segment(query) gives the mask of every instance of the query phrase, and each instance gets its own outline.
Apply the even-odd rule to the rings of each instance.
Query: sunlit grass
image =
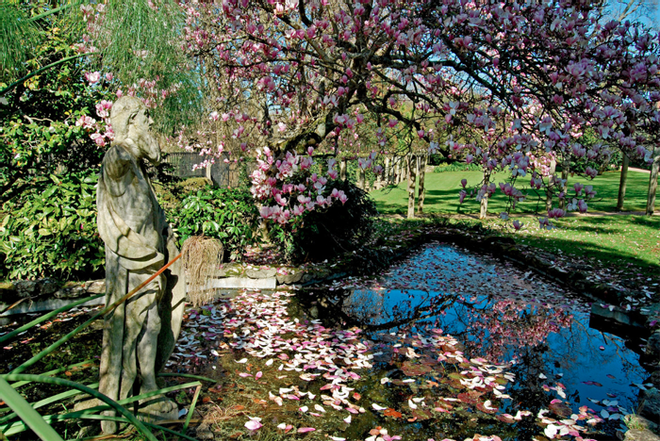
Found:
[[[606,215],[604,216],[590,216],[570,217],[553,221],[555,227],[549,230],[538,228],[538,221],[531,216],[519,219],[524,225],[522,229],[514,234],[509,225],[508,231],[520,244],[531,245],[555,253],[559,252],[589,259],[594,259],[604,264],[620,267],[638,266],[649,271],[660,266],[660,216],[649,217],[638,215]],[[503,221],[489,221],[491,225],[505,226]]]
[[[520,243],[535,246],[554,253],[559,252],[624,268],[634,265],[646,269],[660,265],[660,218],[635,215],[593,215],[602,212],[614,212],[616,207],[620,173],[615,171],[606,173],[589,182],[575,177],[569,178],[569,189],[576,182],[593,186],[597,193],[596,197],[588,202],[591,215],[573,215],[553,222],[555,227],[550,230],[541,229],[535,215],[544,216],[545,199],[525,185],[520,185],[521,190],[528,195],[527,200],[511,211],[513,217],[524,224],[523,230],[514,233],[509,223],[491,218],[485,223],[511,235]],[[424,212],[445,215],[467,214],[475,216],[479,209],[478,203],[467,198],[463,205],[458,204],[458,194],[461,188],[460,180],[464,178],[468,180],[468,188],[480,184],[481,172],[444,172],[426,174],[426,196]],[[624,211],[645,211],[649,174],[640,172],[629,171]],[[407,206],[405,182],[394,188],[370,192],[382,214],[405,214]],[[496,215],[508,208],[506,199],[499,191],[489,202],[489,215]],[[504,180],[504,175],[495,175],[493,182],[498,183]]]
[[[461,189],[461,179],[466,178],[468,190],[480,185],[482,181],[482,172],[457,172],[427,173],[425,180],[425,196],[424,213],[453,214],[474,214],[479,212],[479,205],[473,198],[467,197],[463,204],[459,204],[459,193]],[[618,171],[604,173],[592,181],[576,177],[569,177],[569,189],[577,182],[587,185],[592,185],[597,193],[596,197],[589,201],[589,211],[614,211],[616,207],[620,175]],[[379,211],[384,214],[405,214],[407,209],[406,181],[395,187],[372,191],[370,194],[376,203]],[[629,171],[624,211],[645,211],[649,177],[647,173]],[[515,213],[543,213],[545,209],[545,195],[529,187],[529,178],[521,178],[516,185],[528,197],[524,202],[517,204]],[[498,190],[489,203],[489,214],[498,214],[507,209],[508,199]],[[506,180],[509,175],[501,173],[494,175],[491,181],[497,184]]]

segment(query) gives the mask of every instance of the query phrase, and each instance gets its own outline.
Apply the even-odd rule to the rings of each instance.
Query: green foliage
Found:
[[[29,20],[25,13],[14,4],[3,0],[0,4],[0,42],[0,80],[22,76],[25,72],[24,61],[29,58],[31,48],[36,30],[33,22]]]
[[[251,194],[247,190],[235,189],[221,189],[208,186],[203,189],[189,195],[182,201],[179,209],[174,214],[172,225],[175,226],[180,238],[180,245],[190,236],[203,235],[219,239],[223,244],[226,254],[228,253],[231,260],[238,259],[245,247],[255,242],[255,231],[258,225],[259,214]]]
[[[184,31],[185,19],[182,8],[174,0],[165,0],[158,2],[156,7],[146,1],[108,0],[105,4],[104,15],[100,20],[99,31],[94,43],[99,49],[102,56],[90,61],[98,62],[94,67],[100,70],[111,70],[123,85],[137,84],[145,79],[156,81],[156,89],[170,92],[160,104],[153,116],[159,129],[172,132],[197,119],[202,111],[201,106],[202,96],[199,92],[198,71],[190,67],[180,47],[180,37]]]
[[[428,165],[436,166],[441,165],[446,163],[447,159],[444,155],[437,153],[433,154],[430,154],[429,157],[428,161]]]
[[[12,201],[4,204],[0,222],[0,277],[12,279],[28,279],[44,277],[53,277],[62,280],[83,278],[88,279],[100,276],[104,261],[103,244],[97,232],[96,213],[96,183],[98,178],[95,172],[89,173],[73,173],[62,176],[52,175],[39,185],[23,193],[19,201]]]
[[[482,171],[482,167],[478,164],[473,163],[469,164],[454,162],[456,163],[442,163],[438,165],[434,168],[434,173],[450,172],[467,171]]]
[[[369,187],[373,187],[374,183],[378,180],[379,176],[373,169],[375,166],[379,166],[384,167],[384,157],[378,157],[374,163],[374,167],[371,167],[364,170],[364,175],[365,185]],[[346,175],[348,181],[355,183],[359,183],[359,178],[360,170],[359,163],[357,159],[353,160],[347,160]]]
[[[378,214],[375,205],[367,193],[350,182],[337,180],[333,184],[333,188],[344,191],[348,199],[344,204],[336,202],[326,209],[316,209],[304,214],[302,223],[290,231],[278,225],[271,225],[269,232],[271,239],[284,253],[288,260],[296,262],[307,260],[317,261],[334,257],[342,253],[355,250],[369,238],[372,231],[373,217]]]
[[[0,100],[0,160],[5,167],[0,168],[0,202],[11,200],[27,188],[44,184],[42,177],[61,171],[76,172],[98,167],[103,153],[90,138],[88,132],[75,124],[82,115],[95,116],[95,104],[106,96],[107,92],[103,89],[104,83],[91,88],[82,76],[85,67],[80,61],[63,63],[55,69],[48,69],[26,81],[21,82]],[[23,70],[33,72],[43,67],[76,55],[72,46],[81,28],[71,26],[53,14],[37,21],[43,29],[34,36],[35,44],[30,48],[31,58],[23,62]],[[40,7],[29,11],[34,14],[40,12]]]
[[[88,279],[100,275],[104,259],[102,244],[96,232],[95,184],[103,150],[92,141],[89,131],[75,123],[83,116],[96,117],[95,104],[108,95],[105,81],[91,86],[82,78],[86,65],[79,59],[73,46],[85,28],[85,23],[72,20],[80,11],[73,2],[54,9],[48,2],[25,4],[3,2],[0,14],[18,14],[31,24],[23,30],[31,34],[24,41],[25,51],[9,70],[4,70],[2,81],[15,81],[24,73],[39,73],[24,81],[17,81],[12,89],[4,89],[7,83],[0,83],[0,88],[6,90],[0,100],[0,168],[0,277],[15,279],[50,277],[61,279]],[[72,60],[50,69],[42,69],[64,60]]]

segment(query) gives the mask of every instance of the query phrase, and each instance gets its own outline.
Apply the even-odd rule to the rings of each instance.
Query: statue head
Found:
[[[110,113],[110,121],[115,135],[114,143],[122,145],[125,148],[134,156],[138,159],[145,158],[155,164],[159,164],[161,157],[161,152],[157,141],[150,129],[153,122],[149,115],[149,111],[146,107],[139,99],[129,96],[123,96],[112,105]]]

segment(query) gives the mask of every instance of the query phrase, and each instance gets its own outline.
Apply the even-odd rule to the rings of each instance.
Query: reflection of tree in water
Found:
[[[435,245],[423,249],[416,256],[392,269],[377,280],[350,279],[316,291],[313,296],[299,296],[308,311],[328,324],[360,327],[374,341],[387,345],[401,336],[429,336],[433,329],[439,328],[459,341],[469,358],[486,357],[490,362],[501,364],[516,361],[511,370],[517,378],[508,390],[513,400],[501,410],[514,414],[519,410],[528,409],[536,413],[551,406],[551,400],[559,398],[571,405],[574,413],[582,406],[595,407],[592,398],[600,400],[616,395],[628,409],[636,405],[635,391],[630,390],[630,381],[643,382],[641,369],[625,341],[589,327],[589,306],[582,301],[576,301],[572,294],[532,273],[523,271],[488,257],[466,256],[454,247]],[[524,419],[510,426],[522,439],[531,439],[538,429],[531,420]],[[603,387],[589,385],[598,374]],[[381,368],[391,369],[389,357]]]
[[[466,329],[464,333],[466,337],[465,344],[469,353],[483,355],[496,362],[515,361],[519,358],[521,351],[534,348],[545,343],[550,333],[557,333],[563,328],[569,328],[573,317],[570,313],[560,308],[554,309],[546,305],[538,304],[531,305],[509,299],[497,300],[491,298],[477,306],[462,302],[464,314],[457,314],[461,319]]]

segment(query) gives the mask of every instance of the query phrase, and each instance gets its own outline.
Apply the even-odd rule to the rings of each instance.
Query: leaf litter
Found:
[[[305,320],[288,315],[296,294],[295,289],[279,289],[274,291],[242,291],[237,296],[189,311],[180,338],[168,367],[179,372],[202,370],[210,363],[229,363],[232,358],[236,366],[249,366],[260,373],[259,378],[242,368],[225,370],[225,383],[238,389],[233,391],[223,388],[223,395],[249,390],[256,402],[267,403],[236,415],[243,415],[240,425],[252,432],[269,428],[295,433],[305,437],[318,435],[320,439],[401,439],[422,421],[438,433],[454,428],[456,439],[475,435],[460,432],[460,422],[478,419],[493,427],[499,424],[513,425],[534,416],[528,411],[519,411],[515,416],[501,412],[510,397],[506,391],[515,380],[509,365],[489,363],[486,358],[466,358],[460,341],[436,328],[426,335],[404,332],[391,333],[387,342],[371,340],[358,326],[342,329],[324,326],[320,320]],[[559,421],[541,413],[536,421],[545,427],[546,436],[554,433],[556,439],[567,436],[583,439],[584,425],[602,420],[586,408]],[[372,432],[364,433],[365,426],[373,425]],[[387,366],[391,374],[385,375],[382,366]],[[386,405],[378,404],[380,395]]]

